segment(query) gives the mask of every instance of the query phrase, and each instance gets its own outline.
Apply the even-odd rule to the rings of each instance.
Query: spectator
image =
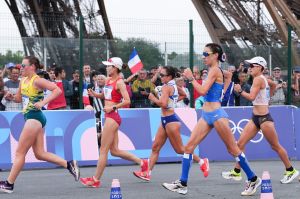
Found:
[[[72,85],[68,82],[70,81],[66,80],[66,73],[64,69],[62,69],[62,74],[61,76],[63,85],[64,93],[65,98],[67,106],[67,109],[70,109],[70,98],[73,94],[73,90]]]
[[[247,74],[245,72],[241,71],[238,75],[239,83],[241,87],[242,90],[247,93],[250,93],[251,86],[247,83]],[[252,102],[248,100],[239,94],[240,93],[235,92],[234,93],[236,96],[236,100],[235,105],[238,106],[252,106]]]
[[[161,86],[162,84],[160,77],[161,66],[157,67],[158,66],[155,66],[150,69],[150,73],[153,74],[152,77],[150,77],[152,83],[156,86]]]
[[[100,93],[99,87],[98,85],[97,78],[99,74],[97,71],[92,71],[91,74],[91,78],[90,76],[91,81],[89,85],[88,83],[87,89],[91,89],[96,92],[99,93]],[[90,105],[93,105],[94,97],[90,96],[89,97]]]
[[[22,107],[22,103],[17,103],[13,101],[14,96],[15,96],[18,91],[20,81],[19,78],[20,74],[20,70],[18,68],[14,67],[9,69],[10,71],[11,79],[10,79],[4,83],[4,96],[1,102],[6,107],[5,110],[8,111],[21,111],[23,106]]]
[[[4,76],[3,81],[6,82],[9,80],[10,80],[11,76],[11,69],[15,67],[15,64],[11,62],[7,64],[6,65],[3,71],[3,78]],[[5,76],[5,74],[7,71],[7,76]]]
[[[50,68],[48,71],[48,72],[50,79],[51,82],[55,82],[55,77],[56,79],[55,74],[55,68]]]
[[[233,66],[229,66],[228,69],[228,71],[232,73],[232,77],[231,81],[235,83],[233,84],[235,84],[239,83],[238,76],[238,71],[237,71],[235,66],[231,65]]]
[[[91,69],[90,65],[86,64],[83,66],[83,70],[84,78],[83,77],[84,82],[87,82],[85,83],[90,84],[91,82],[91,75],[90,77],[91,73]]]
[[[196,81],[197,81],[201,86],[202,84],[201,74],[198,66],[194,66],[193,69],[193,75]],[[197,92],[196,89],[193,89],[193,94],[194,102],[196,102],[197,98],[199,98],[201,96],[200,93]]]
[[[144,108],[151,107],[151,103],[149,99],[148,100],[148,96],[150,93],[154,93],[154,84],[148,79],[147,78],[147,73],[145,69],[141,69],[138,74],[138,79],[134,81],[132,85],[133,99],[133,107],[138,108]]]
[[[3,78],[4,77],[0,76],[0,111],[4,111],[5,109],[5,107],[1,102],[4,96],[4,83]]]
[[[292,104],[298,107],[300,107],[300,66],[296,66],[293,71],[292,88],[293,92],[292,99]]]
[[[177,87],[178,87],[184,91],[186,95],[186,99],[185,97],[184,99],[177,102],[175,107],[179,108],[190,107],[190,93],[188,89],[188,88],[185,87],[185,82],[183,77],[179,77],[181,78],[176,78],[176,83]]]
[[[37,75],[39,75],[40,78],[43,78],[49,81],[50,81],[50,78],[48,72],[42,70],[38,72]],[[46,89],[44,91],[44,98],[47,98],[51,93],[51,91]],[[47,104],[42,108],[47,109],[48,104]]]
[[[123,73],[119,73],[121,79],[123,79],[126,86],[126,89],[130,98],[132,97],[132,95],[131,86],[127,83],[128,82],[124,80],[124,74]],[[129,105],[123,106],[123,108],[130,108],[130,103]]]
[[[222,100],[221,105],[222,106],[234,106],[235,104],[235,96],[233,90],[234,92],[234,82],[232,80],[233,73],[230,71],[234,71],[231,69],[229,67],[227,71],[223,71],[224,79],[224,91]]]
[[[271,105],[282,105],[286,103],[287,83],[282,79],[281,73],[281,69],[279,67],[275,67],[273,70],[273,80],[276,84],[276,88],[274,92],[274,95],[271,97],[270,102]]]
[[[80,74],[78,70],[75,70],[73,73],[73,80],[70,81],[70,83],[72,86],[73,94],[70,98],[70,108],[73,109],[77,109],[81,108],[79,106],[79,80]]]
[[[66,107],[66,101],[65,97],[63,84],[62,79],[62,73],[63,69],[60,67],[56,67],[54,71],[55,71],[55,83],[61,90],[62,91],[60,95],[49,103],[47,107],[48,110],[58,110],[65,109]]]

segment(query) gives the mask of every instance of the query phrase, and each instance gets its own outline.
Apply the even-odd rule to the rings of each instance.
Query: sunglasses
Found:
[[[214,53],[212,52],[204,52],[202,53],[203,57],[207,57],[212,54]]]
[[[259,67],[261,65],[255,64],[250,64],[249,66],[250,68]]]
[[[29,65],[21,64],[21,67],[24,68],[27,66],[31,66]]]
[[[167,74],[160,74],[160,78],[161,77],[169,76]]]

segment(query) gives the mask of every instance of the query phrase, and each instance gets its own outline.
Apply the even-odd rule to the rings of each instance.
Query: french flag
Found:
[[[135,48],[134,48],[131,54],[130,55],[128,65],[132,73],[136,73],[137,72],[143,68],[143,63],[141,61]]]
[[[83,88],[83,103],[86,107],[86,105],[90,105],[90,103],[87,89],[87,85],[84,81]]]

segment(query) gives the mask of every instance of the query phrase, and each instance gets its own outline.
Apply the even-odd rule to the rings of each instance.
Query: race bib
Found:
[[[23,109],[25,110],[27,107],[29,103],[29,97],[24,95],[22,95],[22,101]]]
[[[113,87],[111,86],[105,86],[103,90],[104,91],[104,95],[106,100],[111,100],[112,98],[111,94],[113,89]]]

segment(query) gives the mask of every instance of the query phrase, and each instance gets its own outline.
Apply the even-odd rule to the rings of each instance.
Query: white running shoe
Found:
[[[257,180],[254,182],[249,181],[245,182],[247,183],[245,190],[242,192],[241,193],[242,196],[250,196],[254,194],[255,194],[255,193],[257,189],[261,184],[262,181],[261,178],[257,177]]]
[[[181,180],[176,180],[175,182],[169,183],[163,183],[162,186],[168,190],[173,192],[177,192],[177,193],[185,195],[186,193],[187,195],[187,186],[183,186],[180,181]]]
[[[284,174],[283,180],[282,178],[280,181],[282,184],[287,184],[291,182],[299,175],[299,171],[295,169],[292,171],[286,171]]]
[[[235,172],[233,168],[232,170],[228,171],[226,171],[222,172],[222,177],[225,179],[232,179],[236,181],[238,181],[242,180],[242,176],[240,171],[240,173]]]

